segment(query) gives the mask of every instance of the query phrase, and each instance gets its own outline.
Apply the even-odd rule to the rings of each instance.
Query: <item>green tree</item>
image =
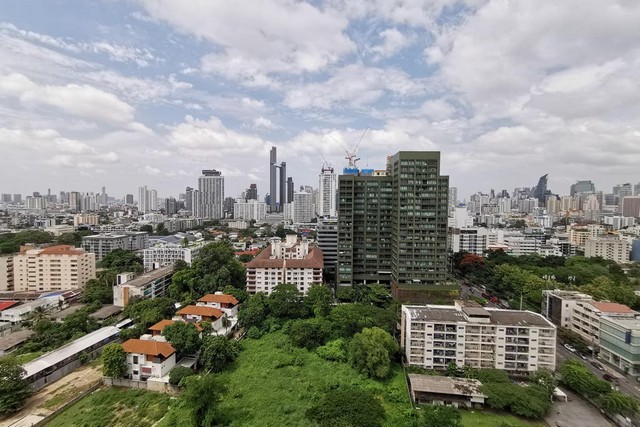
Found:
[[[293,345],[311,350],[324,343],[328,334],[329,324],[324,318],[314,318],[312,319],[303,319],[295,320],[290,326],[288,332],[288,336]]]
[[[15,359],[8,357],[4,357],[0,359],[0,414],[3,415],[9,414],[14,412],[22,406],[31,394],[30,384],[22,377],[25,375],[25,370],[19,365]]]
[[[77,247],[81,246],[82,242],[82,235],[77,232],[72,232],[70,233],[64,233],[57,237],[56,243],[62,245],[69,245]]]
[[[219,372],[229,363],[233,362],[240,352],[241,348],[239,343],[235,340],[222,336],[208,336],[203,341],[201,353],[201,362],[208,371]]]
[[[360,333],[354,335],[349,347],[349,359],[352,365],[360,372],[373,378],[383,378],[387,377],[390,371],[391,359],[397,350],[397,345],[393,337],[383,330],[374,326],[373,328],[366,328]]]
[[[265,295],[261,293],[259,293],[252,296],[240,306],[238,314],[238,320],[241,326],[248,329],[252,327],[261,327],[269,312],[269,309],[267,305],[267,299]]]
[[[196,290],[199,295],[202,295],[220,290],[230,284],[239,288],[244,288],[245,282],[245,269],[241,262],[235,256],[235,252],[230,242],[226,241],[220,241],[207,244],[201,249],[197,258],[192,264],[196,279]]]
[[[638,400],[631,396],[623,394],[617,391],[611,391],[600,396],[596,401],[598,407],[610,414],[620,414],[628,416],[631,416],[638,411],[639,407]]]
[[[121,249],[116,249],[105,256],[100,262],[101,267],[107,269],[112,269],[119,273],[127,272],[142,273],[144,270],[143,261],[135,252]]]
[[[153,234],[154,230],[152,225],[150,224],[146,224],[140,227],[140,231],[150,233],[148,234]]]
[[[181,259],[179,259],[174,262],[173,268],[174,266],[174,274],[181,271],[190,269],[190,268],[189,264],[185,261]]]
[[[624,282],[617,282],[608,277],[600,276],[594,279],[588,284],[580,287],[579,290],[590,295],[597,300],[607,300],[629,305],[635,305],[636,297],[633,287]]]
[[[179,386],[183,378],[189,377],[194,375],[193,369],[183,366],[176,366],[170,371],[169,376],[169,383],[175,386]]]
[[[318,347],[315,351],[317,355],[326,360],[340,362],[345,362],[348,360],[347,347],[345,340],[341,338],[334,340],[329,342],[323,346]]]
[[[552,402],[558,382],[552,370],[542,368],[534,371],[530,378],[531,383],[538,384],[542,386],[547,392],[548,397]]]
[[[337,337],[350,338],[364,328],[378,327],[390,333],[394,331],[397,320],[397,316],[394,310],[359,304],[340,304],[332,309],[328,317],[333,324],[334,334]]]
[[[217,380],[214,375],[205,375],[191,376],[184,379],[184,390],[180,398],[180,403],[190,416],[191,425],[195,427],[212,427],[218,424],[217,421],[218,416],[217,411],[217,405],[220,400],[223,387]]]
[[[120,344],[112,343],[105,346],[102,351],[103,371],[103,375],[107,377],[120,378],[126,374],[126,354]]]
[[[306,411],[306,418],[315,423],[321,427],[380,427],[386,416],[384,408],[378,399],[369,391],[353,387],[345,387],[336,390],[332,390],[326,393],[319,401]]]
[[[143,333],[150,326],[158,322],[163,319],[172,317],[175,312],[174,302],[170,298],[164,297],[149,299],[134,297],[125,308],[123,312],[124,317],[132,319],[136,324],[141,326]]]
[[[605,381],[601,380],[597,377],[583,364],[575,360],[567,360],[561,366],[560,371],[564,383],[572,389],[584,397],[592,399],[598,398],[602,394],[610,392],[611,388],[610,384]]]
[[[243,289],[237,288],[231,285],[224,286],[223,293],[226,294],[232,295],[239,301],[237,302],[242,303],[246,301],[249,297],[249,293],[247,292]]]
[[[308,311],[313,313],[317,317],[327,316],[330,312],[331,306],[333,300],[331,292],[326,286],[315,284],[310,287],[304,300],[306,306]]]
[[[176,322],[167,326],[166,326],[162,332],[163,335],[181,355],[188,355],[195,354],[200,349],[202,342],[199,333],[194,324],[185,322]]]
[[[281,284],[276,286],[267,299],[267,303],[269,308],[270,314],[275,317],[281,319],[294,319],[304,317],[306,317],[306,309],[304,305],[302,293],[298,290],[296,286],[291,284]]]
[[[421,407],[413,427],[462,427],[462,417],[460,412],[457,408],[450,406],[437,405],[437,406],[427,405]]]
[[[115,285],[117,273],[113,270],[107,270],[100,271],[95,279],[90,279],[85,285],[83,293],[83,301],[90,303],[109,304],[113,303],[113,286]]]
[[[389,289],[383,285],[376,283],[377,284],[357,285],[353,285],[354,293],[354,302],[355,302],[367,305],[374,305],[380,307],[386,307],[391,300],[391,295]]]

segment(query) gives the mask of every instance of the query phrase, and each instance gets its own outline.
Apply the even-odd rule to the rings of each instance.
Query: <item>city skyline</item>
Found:
[[[483,189],[533,185],[542,173],[549,173],[548,187],[557,192],[582,179],[592,179],[600,190],[619,183],[636,182],[634,160],[640,153],[637,50],[640,7],[629,2],[556,2],[543,5],[489,0],[405,2],[265,2],[250,10],[232,2],[204,2],[185,9],[180,1],[141,0],[129,2],[72,3],[32,1],[3,3],[0,27],[0,100],[0,144],[8,166],[0,171],[3,192],[27,194],[52,188],[86,192],[106,184],[113,194],[126,194],[145,184],[167,195],[178,195],[203,169],[216,168],[228,179],[226,194],[237,195],[251,182],[266,190],[269,184],[268,152],[273,145],[286,157],[288,174],[297,184],[313,184],[325,158],[338,172],[346,165],[345,151],[353,148],[368,127],[357,153],[362,167],[382,168],[385,157],[401,150],[441,151],[443,171],[463,196]]]

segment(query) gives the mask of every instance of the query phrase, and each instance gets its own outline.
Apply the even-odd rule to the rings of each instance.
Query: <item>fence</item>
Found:
[[[160,381],[154,381],[153,379],[145,381],[141,381],[128,379],[105,377],[103,380],[103,384],[109,386],[139,389],[145,389],[151,391],[160,392],[170,394],[178,394],[178,389],[167,383]]]

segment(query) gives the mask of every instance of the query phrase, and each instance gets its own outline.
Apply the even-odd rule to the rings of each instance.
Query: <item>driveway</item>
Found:
[[[544,419],[550,427],[571,427],[575,426],[586,427],[614,427],[614,424],[610,423],[597,409],[571,391],[564,388],[561,389],[568,395],[568,402],[555,402],[550,415]]]

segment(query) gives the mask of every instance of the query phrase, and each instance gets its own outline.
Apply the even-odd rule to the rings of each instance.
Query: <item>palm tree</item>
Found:
[[[30,327],[44,320],[48,320],[50,319],[48,311],[44,307],[40,306],[33,309],[26,317],[24,321],[25,326]]]

